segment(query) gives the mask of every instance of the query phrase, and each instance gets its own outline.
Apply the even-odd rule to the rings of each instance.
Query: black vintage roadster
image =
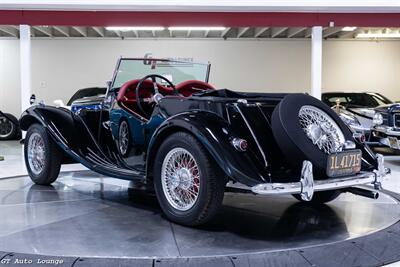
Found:
[[[30,176],[35,183],[48,186],[57,179],[61,164],[79,162],[98,173],[117,178],[133,180],[155,192],[163,212],[170,220],[187,225],[198,225],[209,221],[219,209],[226,189],[251,192],[264,195],[291,194],[299,200],[320,203],[331,201],[343,192],[349,192],[377,199],[381,179],[387,172],[383,165],[383,157],[375,154],[353,134],[331,108],[313,97],[302,94],[241,93],[224,89],[216,90],[208,82],[210,65],[192,62],[144,58],[140,59],[120,58],[112,80],[109,84],[105,98],[96,103],[89,101],[72,103],[71,110],[38,104],[26,110],[20,120],[21,128],[27,132],[25,140],[25,162]],[[375,186],[368,189],[355,186],[367,184]]]

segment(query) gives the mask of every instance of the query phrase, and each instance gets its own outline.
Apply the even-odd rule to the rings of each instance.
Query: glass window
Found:
[[[112,88],[120,88],[126,81],[137,79],[141,79],[147,75],[156,74],[163,76],[169,80],[174,84],[189,80],[198,80],[207,82],[208,80],[209,64],[197,63],[186,61],[160,60],[158,59],[121,59]],[[160,83],[165,83],[165,81],[159,80]]]

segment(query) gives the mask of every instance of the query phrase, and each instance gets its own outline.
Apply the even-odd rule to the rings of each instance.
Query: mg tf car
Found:
[[[205,223],[214,217],[220,208],[226,189],[264,195],[290,194],[299,200],[314,203],[323,203],[336,199],[342,192],[349,192],[377,199],[382,177],[389,171],[383,167],[383,156],[374,154],[362,141],[354,137],[352,132],[329,106],[306,94],[262,93],[237,92],[226,89],[216,89],[208,83],[210,64],[162,59],[136,58],[120,58],[118,62],[112,79],[109,83],[105,97],[97,100],[74,101],[70,109],[46,105],[42,102],[27,109],[20,119],[20,127],[27,132],[24,145],[26,166],[33,182],[42,185],[48,185],[56,181],[62,164],[77,162],[96,172],[111,177],[136,181],[155,193],[162,210],[171,221],[186,225],[197,225]],[[370,185],[370,187],[357,187],[361,185]]]

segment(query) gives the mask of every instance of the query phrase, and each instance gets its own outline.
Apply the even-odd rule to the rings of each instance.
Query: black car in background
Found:
[[[368,92],[357,93],[355,92],[330,92],[328,93],[323,93],[321,100],[337,112],[344,122],[355,132],[363,133],[365,136],[368,143],[378,145],[379,141],[371,135],[371,130],[379,120],[379,115],[376,115],[376,108],[384,106],[389,106],[394,103],[386,97],[378,93]]]
[[[372,129],[372,138],[378,141],[380,145],[391,148],[396,152],[400,152],[400,103],[395,103],[393,104],[383,105],[375,109],[376,112],[374,118],[374,125]]]
[[[3,140],[13,140],[21,138],[21,129],[20,129],[18,120],[12,114],[0,112],[0,141]]]
[[[70,99],[67,103],[67,106],[71,106],[74,101],[79,100],[86,98],[93,97],[104,97],[105,93],[106,95],[107,88],[105,87],[92,87],[88,88],[84,88],[77,91]]]
[[[400,152],[400,103],[394,103],[384,96],[378,93],[355,93],[331,92],[322,94],[322,101],[329,105],[334,109],[339,111],[339,115],[346,123],[351,128],[355,131],[364,133],[367,139],[367,143],[376,147],[384,147],[392,149],[396,152]],[[346,114],[349,115],[350,119],[346,119]]]

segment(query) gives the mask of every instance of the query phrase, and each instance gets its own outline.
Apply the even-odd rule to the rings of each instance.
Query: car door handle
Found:
[[[108,131],[110,128],[110,121],[106,121],[102,123],[103,127],[107,129]]]

